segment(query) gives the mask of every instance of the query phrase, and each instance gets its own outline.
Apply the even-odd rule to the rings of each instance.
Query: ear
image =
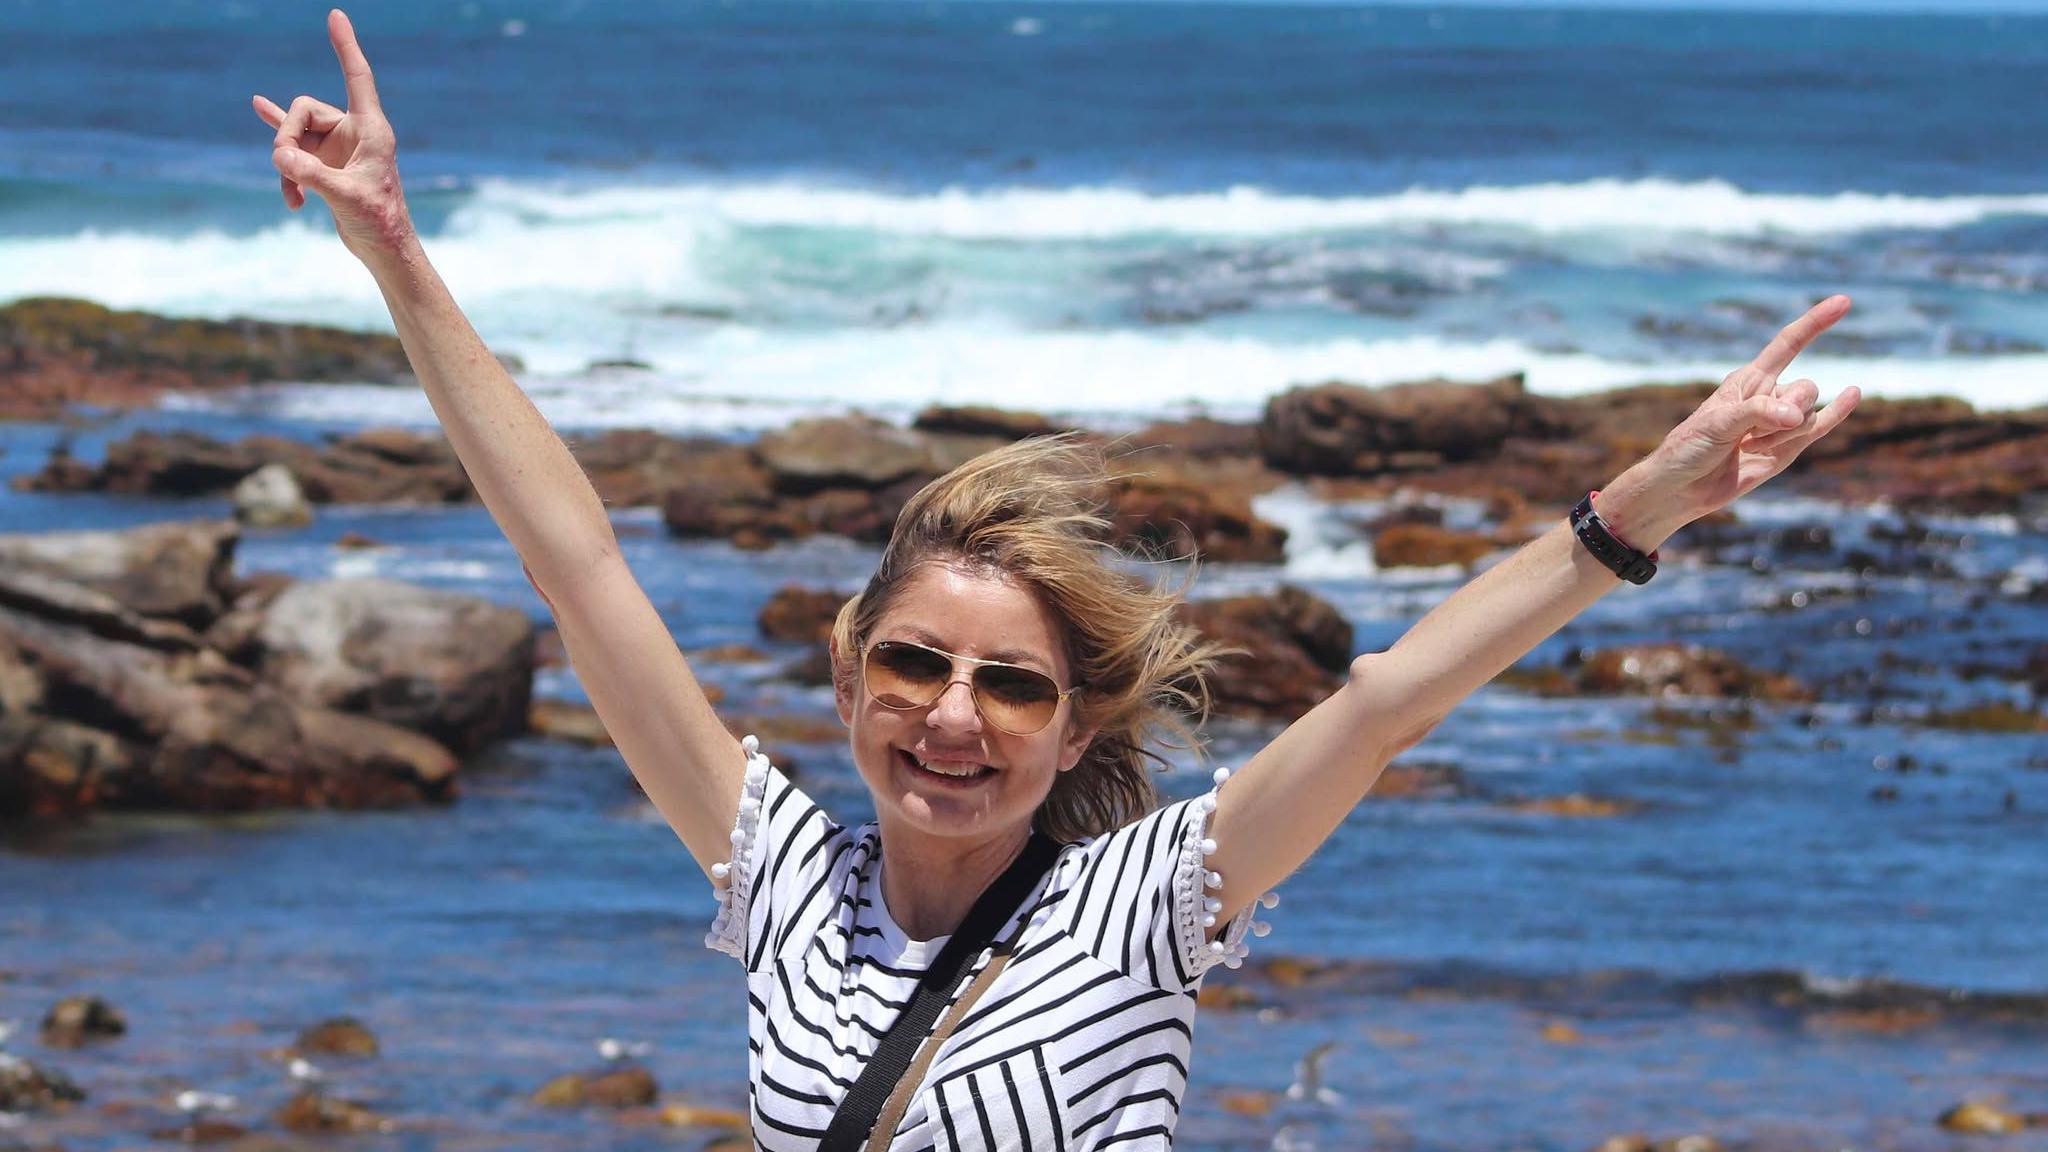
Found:
[[[1080,760],[1099,733],[1099,728],[1094,726],[1084,727],[1078,724],[1070,723],[1061,745],[1058,771],[1065,772],[1077,766]]]
[[[853,726],[855,691],[855,680],[859,672],[851,663],[843,659],[835,636],[828,639],[828,652],[837,713],[843,725],[849,728]]]

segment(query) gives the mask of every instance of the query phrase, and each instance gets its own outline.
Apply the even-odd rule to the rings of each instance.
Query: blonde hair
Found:
[[[1110,544],[1101,498],[1112,478],[1102,448],[1069,434],[1021,440],[970,460],[918,490],[902,509],[876,571],[862,592],[843,605],[834,623],[835,677],[854,677],[864,644],[910,575],[927,562],[956,563],[1000,574],[1035,593],[1059,624],[1078,691],[1070,700],[1069,723],[1096,732],[1074,768],[1059,774],[1033,822],[1040,831],[1061,843],[1103,834],[1145,815],[1159,804],[1150,767],[1165,760],[1154,748],[1198,749],[1196,728],[1208,707],[1205,676],[1218,650],[1176,616],[1184,588],[1144,582],[1117,567],[1130,558]]]

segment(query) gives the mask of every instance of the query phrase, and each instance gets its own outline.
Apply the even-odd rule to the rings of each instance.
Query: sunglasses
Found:
[[[893,710],[909,710],[929,706],[941,696],[953,682],[956,663],[972,666],[969,681],[974,702],[984,722],[1010,735],[1026,736],[1041,731],[1053,720],[1062,701],[1080,690],[1080,685],[1062,691],[1052,677],[1034,669],[1010,663],[967,657],[919,644],[892,640],[871,644],[864,654],[863,673],[867,694],[878,703]]]

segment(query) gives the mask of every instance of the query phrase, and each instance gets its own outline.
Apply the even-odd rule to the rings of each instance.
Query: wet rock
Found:
[[[743,715],[725,718],[726,727],[736,736],[754,735],[769,746],[783,746],[791,744],[842,744],[847,738],[847,729],[835,718],[786,715]]]
[[[232,494],[237,522],[256,528],[300,527],[312,523],[312,511],[296,479],[287,467],[273,463],[262,466],[238,482]]]
[[[232,566],[240,531],[231,523],[215,521],[185,521],[149,525],[129,530],[0,535],[0,572],[31,573],[72,583],[105,596],[135,614],[176,622],[195,629],[204,628],[225,609],[233,585]]]
[[[2037,710],[2019,706],[2007,701],[1996,701],[1959,709],[1930,712],[1924,721],[1927,726],[1955,730],[2001,733],[2029,733],[2048,732],[2048,719]]]
[[[1593,819],[1610,818],[1640,812],[1645,806],[1639,801],[1597,797],[1574,793],[1561,796],[1529,798],[1508,801],[1504,806],[1513,812],[1579,819]]]
[[[1939,510],[1969,514],[2019,511],[2048,488],[2048,408],[1980,413],[1963,400],[1946,398],[1866,399],[1842,430],[1815,444],[1793,468],[1801,490],[1859,504],[1882,499],[1909,512]]]
[[[1269,1115],[1278,1101],[1278,1094],[1270,1091],[1245,1089],[1247,1090],[1225,1090],[1218,1093],[1216,1099],[1218,1105],[1223,1111],[1232,1115],[1257,1118]]]
[[[1499,545],[1490,537],[1478,534],[1458,532],[1420,523],[1390,525],[1378,531],[1373,538],[1374,562],[1381,568],[1458,566],[1468,569],[1479,560],[1498,550]]]
[[[719,1128],[742,1132],[747,1129],[748,1120],[745,1114],[737,1111],[683,1103],[671,1103],[662,1106],[657,1113],[658,1121],[665,1126]]]
[[[380,549],[386,547],[384,543],[362,533],[351,530],[344,533],[336,539],[333,546],[339,551],[362,551]]]
[[[1151,556],[1181,557],[1195,555],[1218,562],[1277,563],[1284,560],[1287,531],[1255,515],[1249,494],[1204,481],[1188,471],[1159,471],[1123,476],[1112,482],[1106,494],[1113,542]]]
[[[544,1085],[532,1096],[532,1102],[540,1106],[562,1108],[594,1106],[618,1109],[651,1105],[658,1098],[658,1088],[652,1073],[639,1065],[625,1065],[590,1074],[570,1074],[558,1077]]]
[[[1462,769],[1452,764],[1417,762],[1397,762],[1388,765],[1373,785],[1368,798],[1380,800],[1444,798],[1466,795],[1470,790]]]
[[[613,745],[612,739],[595,710],[589,706],[556,700],[540,700],[533,703],[529,713],[528,726],[535,735],[590,747],[609,747]]]
[[[23,1059],[0,1052],[0,1113],[31,1113],[61,1110],[85,1099],[86,1093],[67,1077],[56,1071],[42,1068]]]
[[[301,582],[285,590],[265,607],[255,640],[261,651],[257,666],[264,680],[300,701],[368,717],[424,734],[465,755],[496,739],[525,730],[534,668],[534,629],[525,614],[478,598],[372,578]]]
[[[302,1031],[294,1043],[295,1050],[304,1055],[327,1055],[351,1057],[373,1057],[379,1054],[380,1044],[368,1027],[355,1018],[343,1016],[325,1020]]]
[[[1216,712],[1292,720],[1336,690],[1349,667],[1353,637],[1350,625],[1331,604],[1298,587],[1284,586],[1271,596],[1257,595],[1187,602],[1180,610],[1182,619],[1196,628],[1204,638],[1235,650],[1219,659],[1208,683]]]
[[[127,1025],[124,1016],[111,1004],[98,996],[67,997],[57,1003],[46,1013],[41,1026],[41,1039],[46,1046],[57,1048],[78,1048],[91,1041],[114,1039],[126,1033]]]
[[[278,1125],[288,1131],[304,1134],[338,1134],[394,1131],[396,1125],[361,1103],[328,1096],[310,1089],[296,1094],[278,1109],[273,1118]]]
[[[70,405],[133,407],[149,404],[164,392],[213,389],[273,381],[396,381],[409,370],[402,348],[394,336],[240,319],[223,322],[168,318],[141,312],[114,311],[86,300],[31,297],[0,308],[0,419],[52,419]]]
[[[1658,644],[1617,647],[1580,655],[1576,666],[1569,669],[1575,691],[1591,694],[1620,694],[1736,698],[1776,701],[1812,702],[1813,692],[1789,676],[1753,670],[1719,650],[1684,644]]]
[[[1260,455],[1259,431],[1257,425],[1227,422],[1205,417],[1196,417],[1186,420],[1155,423],[1129,435],[1125,440],[1133,453],[1142,454],[1151,449],[1163,449],[1192,460],[1207,460],[1219,458],[1254,458]]]
[[[1541,437],[1561,434],[1568,427],[1551,402],[1529,395],[1519,373],[1478,385],[1436,380],[1372,389],[1337,383],[1292,390],[1268,400],[1258,432],[1265,462],[1284,472],[1343,476],[1422,471],[1444,464],[1493,457],[1510,436]]]
[[[824,644],[829,638],[838,613],[849,598],[848,594],[826,589],[807,588],[799,585],[786,585],[774,592],[757,617],[757,623],[762,635],[768,639],[795,643]]]
[[[1995,1135],[2016,1133],[2030,1127],[2029,1117],[1988,1102],[1978,1101],[1967,1101],[1947,1109],[1938,1116],[1936,1123],[1945,1130],[1962,1133]]]
[[[359,716],[347,715],[296,701],[209,648],[187,653],[166,653],[102,638],[0,606],[0,660],[15,693],[27,679],[43,714],[9,715],[0,725],[0,813],[60,813],[94,807],[225,809],[307,805],[365,806],[412,802],[449,795],[457,763],[443,747],[424,736]]]
[[[999,442],[1008,442],[1060,432],[1062,428],[1043,415],[1033,412],[1003,409],[990,406],[953,406],[935,405],[924,409],[915,417],[911,425],[914,430],[927,433],[990,438]]]
[[[801,496],[832,488],[875,490],[910,478],[930,479],[938,470],[929,447],[919,435],[866,416],[802,420],[780,431],[763,436],[754,448],[756,457],[772,476],[777,491]]]

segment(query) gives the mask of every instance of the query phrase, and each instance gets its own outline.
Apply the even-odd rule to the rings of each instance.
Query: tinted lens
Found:
[[[976,668],[973,677],[975,696],[984,716],[993,726],[1016,735],[1027,735],[1043,729],[1052,719],[1057,709],[1060,695],[1057,685],[1049,676],[1031,669],[1010,665],[984,665]]]
[[[865,664],[866,691],[885,706],[903,709],[919,707],[930,703],[942,693],[951,676],[951,661],[943,654],[917,645],[885,640],[870,647]]]

